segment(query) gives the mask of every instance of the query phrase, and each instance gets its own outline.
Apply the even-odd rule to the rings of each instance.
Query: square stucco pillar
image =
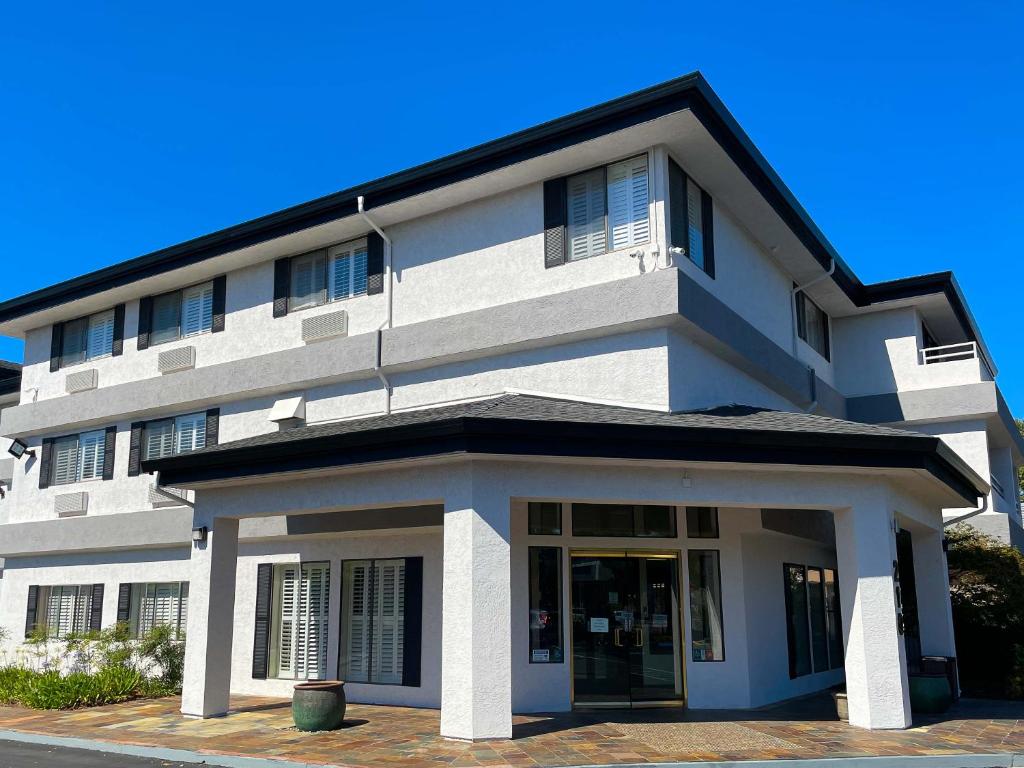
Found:
[[[441,699],[441,735],[448,738],[467,740],[510,738],[512,734],[511,697],[510,501],[498,483],[489,481],[480,471],[467,466],[452,472],[450,490],[445,500],[443,535],[443,588]]]
[[[845,662],[846,684],[851,724],[870,729],[897,729],[909,727],[911,719],[904,641],[898,625],[894,573],[896,551],[893,516],[886,504],[877,501],[835,512],[836,542],[845,643]]]
[[[215,518],[209,528],[206,541],[194,543],[191,556],[186,652],[181,711],[185,716],[207,718],[225,714],[229,708],[235,589],[239,523],[237,519]]]
[[[943,530],[929,530],[916,528],[911,531],[922,655],[955,656],[956,652],[949,585],[948,567],[943,545]]]

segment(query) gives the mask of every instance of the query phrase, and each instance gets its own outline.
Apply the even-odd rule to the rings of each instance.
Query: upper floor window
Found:
[[[827,314],[802,292],[796,294],[797,329],[799,337],[826,360],[830,360],[829,318]]]
[[[53,441],[50,484],[54,485],[67,484],[82,481],[102,479],[104,468],[106,434],[105,430],[97,430],[58,438]]]
[[[151,344],[159,344],[210,331],[212,326],[213,314],[213,282],[207,282],[192,287],[156,296],[152,300]]]
[[[670,238],[672,247],[682,249],[688,259],[710,276],[714,277],[713,203],[710,195],[688,176],[676,162],[669,157],[669,198]]]
[[[137,344],[140,351],[150,346],[210,332],[216,333],[225,329],[226,277],[222,275],[210,281],[162,294],[143,298],[140,302]]]
[[[144,460],[156,459],[200,449],[206,446],[206,412],[201,412],[150,422],[144,426]]]
[[[52,329],[50,370],[55,371],[63,367],[122,353],[123,344],[124,306],[120,305],[114,308],[70,321],[55,324]]]
[[[289,298],[289,310],[293,311],[367,293],[367,275],[368,253],[366,240],[362,239],[291,258],[291,294]]]
[[[646,154],[569,177],[566,181],[567,258],[571,261],[593,256],[647,242],[650,238],[648,164]]]

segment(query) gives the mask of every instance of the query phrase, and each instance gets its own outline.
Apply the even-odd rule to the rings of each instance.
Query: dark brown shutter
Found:
[[[367,294],[379,294],[383,292],[384,286],[384,242],[380,234],[374,231],[367,235]]]
[[[57,323],[52,326],[51,341],[50,372],[56,372],[60,367],[60,361],[63,337],[63,323]]]
[[[139,307],[137,338],[137,350],[143,350],[149,348],[152,319],[152,297],[146,297],[140,298]]]
[[[102,480],[108,480],[113,479],[117,429],[116,426],[112,426],[105,429],[104,459]]]
[[[830,320],[828,314],[823,311],[821,313],[822,318],[823,332],[824,352],[823,357],[830,362]]]
[[[685,174],[679,165],[669,157],[669,173],[668,177],[669,189],[670,246],[681,248],[689,254],[688,229],[688,210],[686,188],[687,183]]]
[[[566,260],[566,178],[547,180],[543,187],[544,262],[546,268],[552,267],[564,264]]]
[[[96,632],[100,631],[102,622],[104,587],[103,583],[92,584],[92,596],[89,626],[89,630]]]
[[[283,258],[274,262],[274,286],[273,317],[277,318],[287,315],[290,290],[291,258]]]
[[[219,408],[213,408],[206,411],[206,428],[205,445],[210,446],[217,445],[219,438]]]
[[[419,687],[421,682],[422,612],[423,608],[423,557],[412,557],[405,559],[404,605],[403,628],[403,669],[402,686]]]
[[[37,623],[39,596],[40,589],[38,585],[31,585],[28,589],[28,596],[25,629],[25,637],[27,637],[35,630]]]
[[[268,563],[258,564],[257,575],[254,638],[252,669],[252,678],[257,679],[264,679],[268,677],[269,664],[273,574],[273,565]]]
[[[796,317],[797,329],[798,337],[806,341],[806,309],[804,301],[804,296],[802,292],[797,292],[794,297]]]
[[[214,333],[225,331],[226,291],[226,275],[222,275],[214,278],[213,283],[212,318],[211,332]]]
[[[125,304],[119,304],[114,309],[114,323],[112,349],[111,356],[118,356],[123,354],[124,325],[125,321]]]
[[[139,476],[141,470],[142,448],[142,440],[145,422],[136,422],[131,425],[128,471],[127,473],[129,477]]]
[[[54,438],[45,438],[42,443],[41,449],[38,488],[43,489],[48,487],[50,483],[50,479],[53,447]]]
[[[709,277],[714,278],[715,273],[713,210],[712,197],[705,191],[701,189],[701,196],[703,231],[703,240],[705,267],[704,268]]]
[[[120,583],[119,588],[116,619],[117,623],[127,623],[130,619],[130,612],[132,592],[132,583]]]

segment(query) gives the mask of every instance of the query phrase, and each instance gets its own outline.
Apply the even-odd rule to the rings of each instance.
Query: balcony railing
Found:
[[[992,374],[987,362],[980,352],[976,342],[973,341],[925,348],[920,351],[922,364],[927,365],[959,361],[979,360],[991,377]]]

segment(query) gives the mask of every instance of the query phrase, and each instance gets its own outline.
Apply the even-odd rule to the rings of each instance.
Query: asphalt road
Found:
[[[194,764],[158,760],[92,751],[6,741],[0,741],[0,768],[194,768]]]

